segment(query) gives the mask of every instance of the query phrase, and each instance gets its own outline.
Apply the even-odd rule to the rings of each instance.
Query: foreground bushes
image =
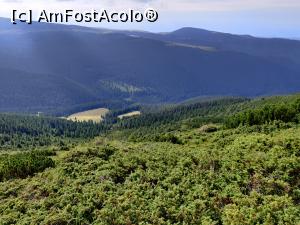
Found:
[[[0,187],[0,224],[15,224],[19,225],[30,224],[103,224],[111,225],[134,224],[180,224],[226,225],[279,224],[294,225],[300,222],[300,191],[299,187],[300,155],[300,128],[296,126],[286,129],[275,129],[268,124],[261,127],[269,127],[270,132],[248,131],[243,128],[222,130],[210,133],[194,130],[176,133],[184,145],[173,144],[166,142],[150,142],[136,143],[114,140],[104,145],[89,143],[85,146],[78,146],[75,151],[71,151],[57,158],[58,162],[56,168],[29,179],[1,182]]]
[[[20,153],[9,155],[5,154],[0,157],[0,181],[16,178],[25,178],[43,170],[49,167],[54,167],[54,162],[51,158],[47,157],[53,153],[46,151],[33,151],[35,152]]]

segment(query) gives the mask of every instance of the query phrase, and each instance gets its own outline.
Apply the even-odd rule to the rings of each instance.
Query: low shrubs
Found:
[[[172,134],[166,134],[164,135],[159,135],[154,138],[154,141],[159,142],[169,142],[173,144],[182,144],[183,142],[176,136]]]
[[[32,152],[21,153],[13,154],[9,155],[7,154],[0,156],[0,181],[16,178],[25,178],[34,174],[35,173],[40,172],[49,167],[54,167],[54,161],[47,156],[54,154],[49,151],[34,151]]]

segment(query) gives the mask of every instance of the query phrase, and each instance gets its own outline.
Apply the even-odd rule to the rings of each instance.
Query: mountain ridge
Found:
[[[14,99],[10,102],[2,100],[0,111],[6,111],[12,108],[22,111],[27,109],[71,107],[75,105],[104,100],[109,101],[121,100],[136,103],[149,103],[176,102],[199,96],[241,96],[250,97],[264,95],[296,93],[300,91],[300,41],[255,38],[251,36],[242,36],[193,28],[182,28],[176,31],[168,33],[157,33],[134,31],[124,31],[83,27],[71,25],[49,24],[11,25],[9,29],[0,28],[0,75],[2,79],[2,87],[0,93],[1,99]],[[17,88],[13,89],[3,88],[13,82]],[[41,89],[45,89],[45,93],[41,94]],[[30,86],[28,83],[39,84]],[[0,19],[0,25],[4,21]]]

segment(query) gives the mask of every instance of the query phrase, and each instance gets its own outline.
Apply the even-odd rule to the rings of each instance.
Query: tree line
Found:
[[[39,146],[48,146],[54,143],[58,143],[63,145],[63,140],[68,139],[86,139],[95,137],[108,130],[108,125],[102,124],[98,124],[91,122],[74,122],[63,119],[48,117],[40,116],[42,117],[27,115],[0,114],[0,148],[4,149],[11,148],[36,147]]]
[[[235,128],[241,125],[246,125],[250,126],[255,125],[261,125],[270,122],[278,120],[284,122],[293,122],[300,123],[300,99],[296,100],[285,104],[286,103],[269,104],[257,109],[249,109],[243,112],[238,113],[230,117],[226,120],[225,125],[228,128]]]
[[[161,107],[161,109],[153,112],[147,112],[138,117],[129,118],[124,120],[119,120],[115,127],[123,129],[128,129],[144,127],[156,127],[160,125],[175,123],[179,121],[185,120],[189,120],[192,118],[202,118],[198,120],[194,120],[194,122],[197,122],[213,120],[221,121],[223,117],[227,112],[228,108],[234,105],[237,105],[247,100],[244,98],[224,98],[211,101],[206,101],[190,104],[184,104],[172,106],[167,108]]]

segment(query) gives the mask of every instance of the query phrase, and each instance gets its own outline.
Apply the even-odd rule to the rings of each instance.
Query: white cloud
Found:
[[[31,9],[37,12],[44,9],[53,12],[59,12],[68,9],[72,9],[76,11],[97,10],[105,8],[119,11],[131,8],[141,10],[151,7],[155,9],[159,12],[159,22],[149,24],[124,24],[120,23],[116,24],[87,24],[90,26],[97,26],[120,29],[137,29],[155,31],[162,31],[173,30],[185,26],[191,26],[236,33],[245,33],[263,36],[268,36],[287,35],[295,37],[300,36],[300,32],[298,28],[300,21],[300,0],[0,0],[0,16],[5,17],[11,17],[11,13],[13,9]]]
[[[57,8],[65,7],[77,9],[104,8],[124,9],[125,8],[140,8],[150,6],[165,11],[224,11],[257,9],[276,8],[291,8],[300,7],[300,0],[171,0],[173,1],[167,0],[0,0],[2,10],[14,7],[24,7],[33,9],[42,7],[54,9]]]

